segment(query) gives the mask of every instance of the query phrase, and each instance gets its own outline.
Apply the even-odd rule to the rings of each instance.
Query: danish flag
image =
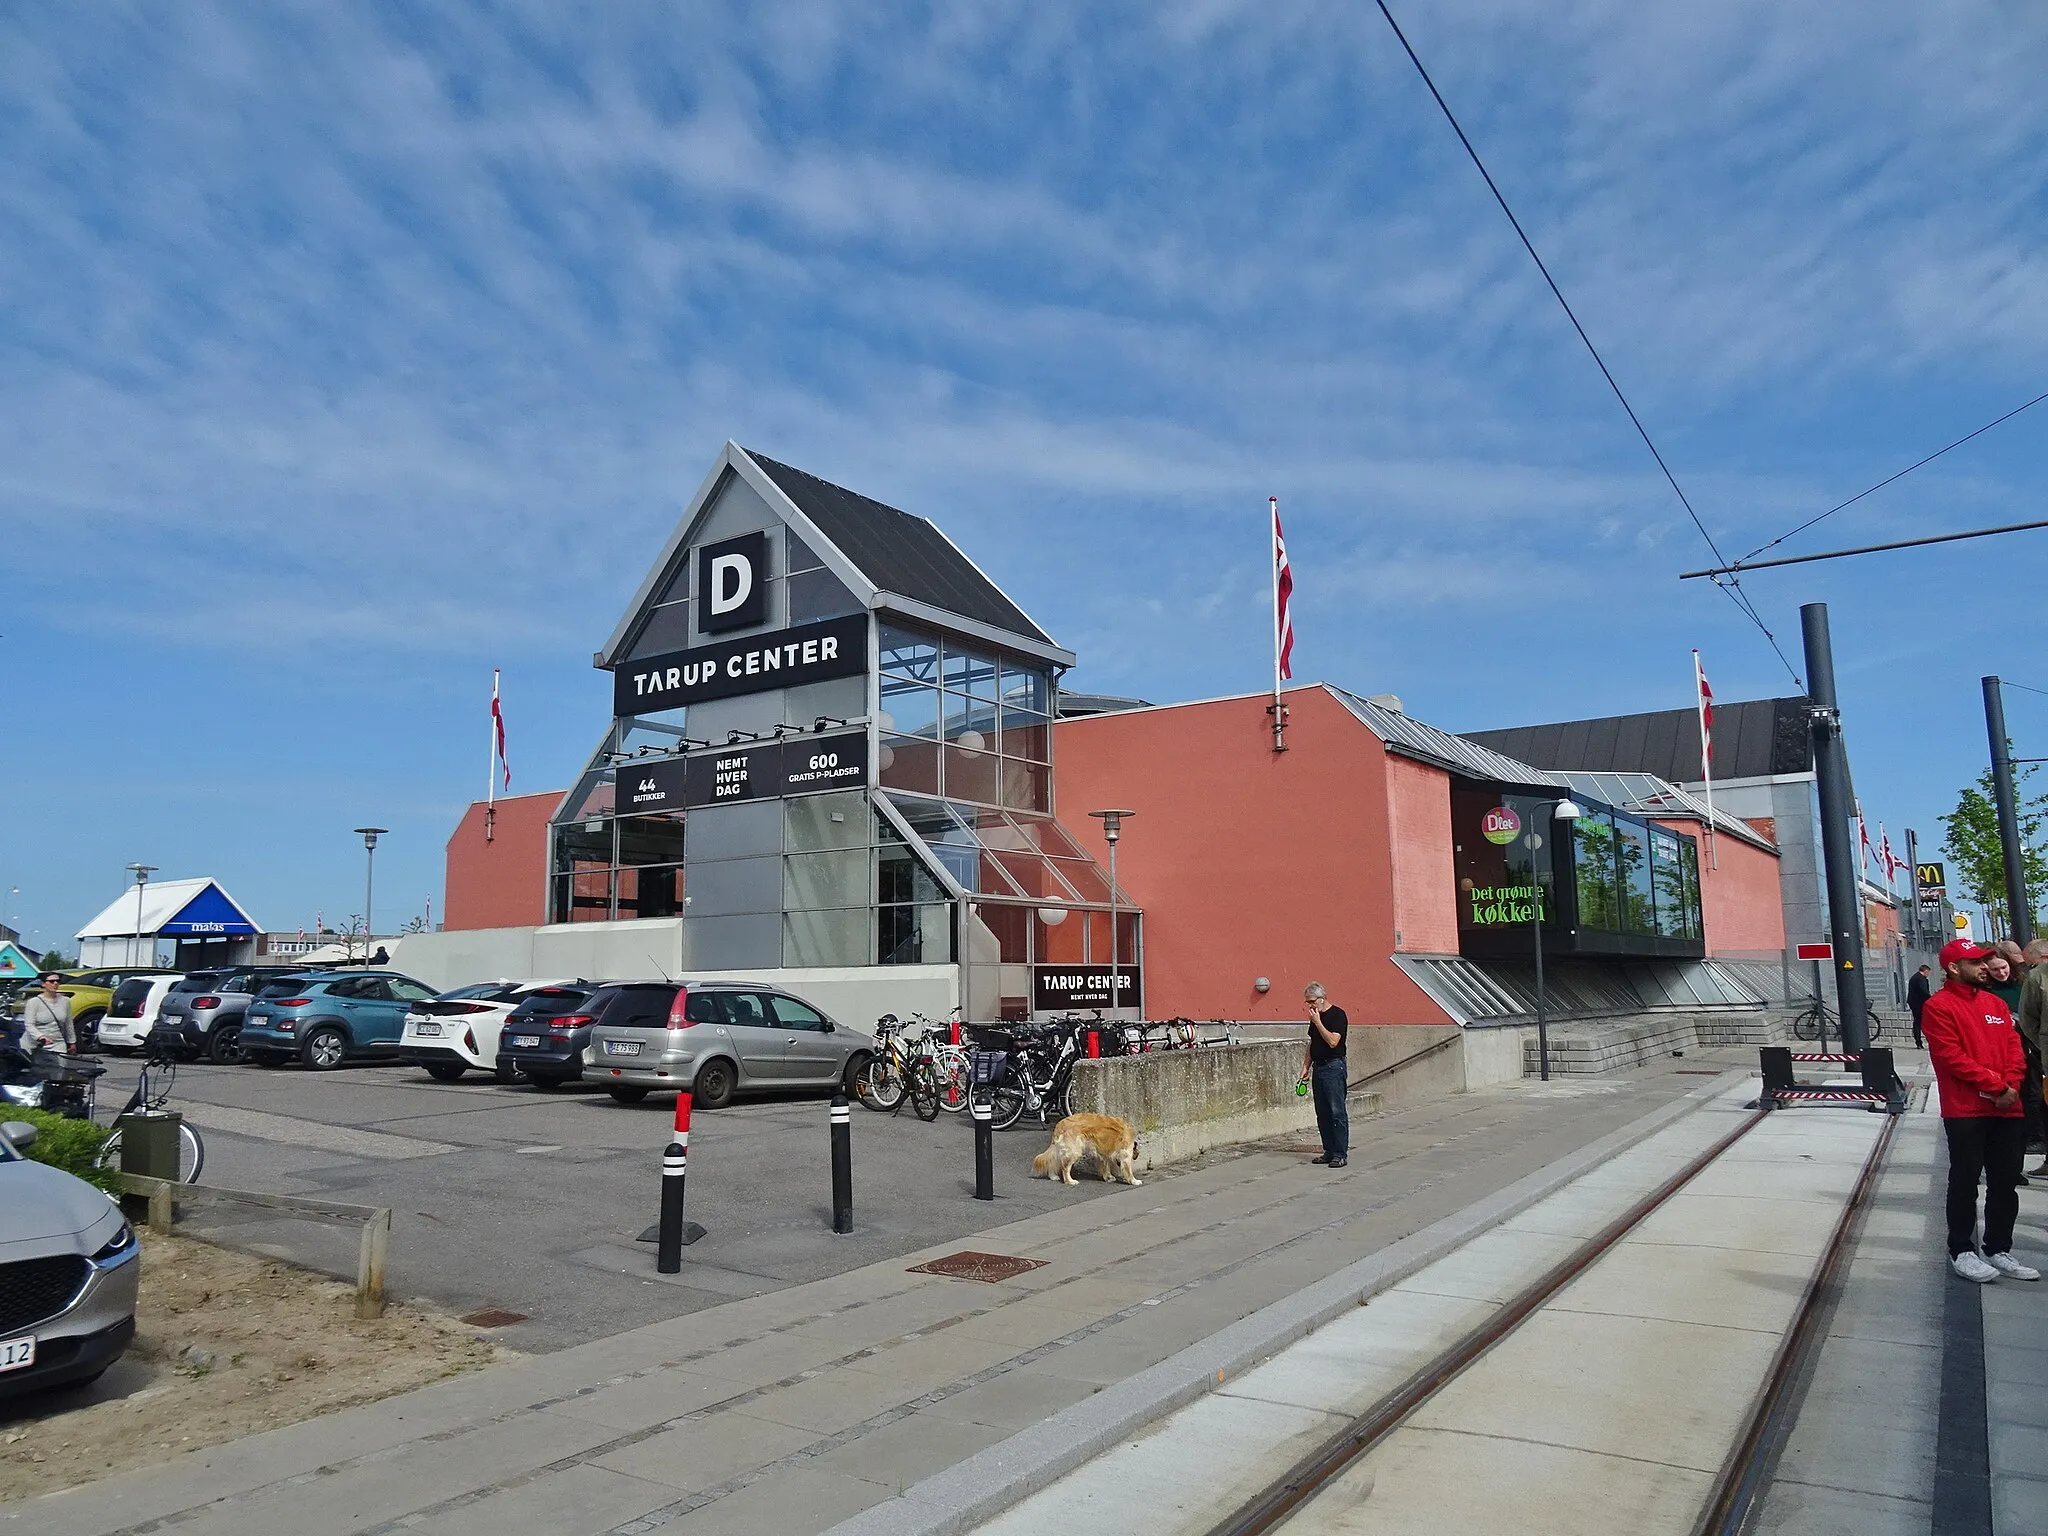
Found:
[[[1272,539],[1274,564],[1275,644],[1276,673],[1279,680],[1291,679],[1291,652],[1294,638],[1291,621],[1291,601],[1293,582],[1277,506],[1277,497],[1269,499],[1272,520]]]

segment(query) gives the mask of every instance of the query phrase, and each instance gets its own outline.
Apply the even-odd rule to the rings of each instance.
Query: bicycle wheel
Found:
[[[856,1094],[865,1106],[877,1112],[890,1112],[899,1107],[904,1097],[905,1087],[902,1074],[894,1062],[885,1056],[876,1056],[867,1062],[855,1082]]]
[[[1792,1027],[1795,1038],[1801,1041],[1811,1042],[1819,1038],[1820,1009],[1816,1007],[1807,1009],[1796,1018]]]
[[[941,1055],[937,1068],[940,1080],[940,1108],[948,1113],[960,1113],[969,1109],[972,1073],[970,1060],[964,1051],[950,1050]]]
[[[196,1184],[204,1167],[205,1153],[203,1141],[193,1126],[187,1121],[180,1121],[180,1157],[178,1179],[181,1183]]]
[[[1024,1097],[1020,1090],[1006,1082],[979,1090],[984,1094],[991,1109],[991,1124],[993,1129],[1004,1130],[1016,1124],[1024,1111]]]
[[[912,1106],[920,1120],[927,1122],[935,1121],[940,1113],[941,1089],[939,1080],[929,1060],[918,1060],[912,1067],[909,1080],[908,1091]]]

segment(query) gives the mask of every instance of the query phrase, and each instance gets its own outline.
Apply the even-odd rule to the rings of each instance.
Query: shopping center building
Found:
[[[1550,1007],[1562,1015],[1755,1006],[1786,944],[1776,845],[1768,835],[1653,774],[1546,771],[1408,717],[1394,699],[1317,683],[1288,691],[1285,750],[1275,750],[1269,695],[1156,706],[1093,695],[1063,716],[1061,678],[1076,661],[932,523],[728,443],[594,661],[610,678],[611,707],[582,774],[568,790],[472,806],[449,841],[444,931],[403,940],[396,962],[444,985],[494,975],[710,975],[775,980],[854,1023],[913,1009],[986,1021],[1097,1007],[1156,1018],[1296,1020],[1304,983],[1321,979],[1360,1023],[1506,1024],[1531,1013],[1540,943]],[[1125,810],[1113,887],[1101,810]]]

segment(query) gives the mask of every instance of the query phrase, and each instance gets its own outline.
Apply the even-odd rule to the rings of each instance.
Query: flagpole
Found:
[[[1273,718],[1274,752],[1286,751],[1284,736],[1285,716],[1282,694],[1282,616],[1280,607],[1279,572],[1281,549],[1276,497],[1269,497],[1269,572],[1271,595],[1271,634],[1273,645],[1273,702],[1270,712]]]
[[[1694,648],[1696,691],[1696,716],[1700,737],[1705,798],[1708,810],[1707,834],[1711,870],[1718,870],[1718,854],[1713,813],[1710,734],[1707,725],[1705,683],[1700,653]]]
[[[489,735],[489,761],[487,773],[487,798],[484,830],[486,843],[494,841],[495,805],[495,794],[498,772],[498,746],[500,670],[494,668],[492,706],[488,725]]]

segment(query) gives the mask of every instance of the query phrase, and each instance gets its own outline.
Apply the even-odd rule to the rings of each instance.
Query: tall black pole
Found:
[[[1867,1045],[1868,1019],[1856,870],[1847,828],[1851,813],[1845,748],[1837,698],[1827,609],[1824,603],[1803,604],[1801,614],[1808,687],[1812,705],[1811,730],[1816,769],[1831,940],[1844,1052],[1858,1056]]]
[[[1919,865],[1917,845],[1917,833],[1909,827],[1905,832],[1910,873],[1910,914],[1909,929],[1914,947],[1923,947],[1921,903],[1922,890],[1919,875]]]
[[[1997,819],[2004,864],[2008,931],[2013,941],[2023,947],[2033,939],[2033,924],[2025,874],[2010,751],[2003,712],[2001,683],[1997,676],[1985,676],[1982,682]]]

